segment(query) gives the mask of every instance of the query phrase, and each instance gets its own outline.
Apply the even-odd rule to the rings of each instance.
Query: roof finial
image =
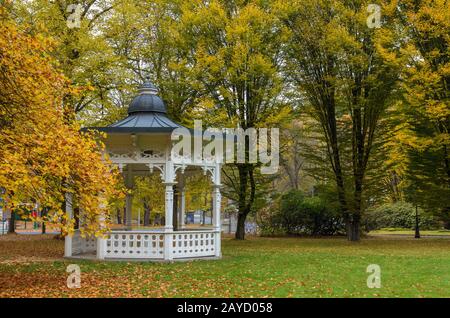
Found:
[[[150,76],[148,74],[145,78],[145,82],[139,87],[139,93],[142,94],[148,94],[155,95],[158,93],[158,89],[154,86],[150,80]]]

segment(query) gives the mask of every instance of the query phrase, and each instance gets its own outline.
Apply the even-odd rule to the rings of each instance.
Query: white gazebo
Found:
[[[155,172],[160,173],[162,184],[165,188],[165,226],[157,229],[131,229],[132,212],[132,194],[126,195],[126,228],[119,230],[112,230],[106,237],[90,238],[82,238],[78,229],[73,235],[65,237],[65,256],[69,257],[120,260],[118,259],[162,260],[166,261],[205,258],[221,258],[221,189],[221,163],[216,160],[184,160],[180,164],[172,158],[171,152],[173,143],[171,135],[174,130],[183,127],[168,118],[166,108],[158,94],[158,89],[148,81],[139,88],[139,93],[133,100],[128,109],[128,117],[107,127],[92,128],[106,133],[105,146],[110,158],[123,174],[126,186],[132,190],[134,177]],[[185,228],[185,176],[194,173],[198,173],[198,169],[212,178],[212,223],[211,227]],[[73,218],[72,197],[66,196],[66,209],[69,216]]]

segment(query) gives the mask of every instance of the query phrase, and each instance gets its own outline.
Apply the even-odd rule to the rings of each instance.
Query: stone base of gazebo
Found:
[[[122,260],[157,261],[178,261],[196,259],[216,259],[221,257],[220,231],[213,229],[192,229],[186,230],[168,231],[164,229],[156,230],[138,230],[128,231],[124,230],[116,231],[114,230],[109,234],[103,238],[82,238],[78,231],[73,235],[71,241],[71,250],[66,248],[66,258],[106,260]]]

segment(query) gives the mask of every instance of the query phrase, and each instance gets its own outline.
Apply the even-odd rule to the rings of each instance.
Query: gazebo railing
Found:
[[[141,258],[164,259],[164,237],[163,233],[159,232],[121,231],[112,231],[106,238],[105,258]]]
[[[107,259],[118,259],[122,258],[129,259],[175,259],[218,256],[218,242],[220,243],[220,231],[209,229],[200,230],[185,230],[168,232],[158,231],[112,231],[104,240],[103,257]]]
[[[172,251],[173,258],[197,257],[210,256],[215,256],[215,244],[217,237],[217,233],[212,230],[208,231],[191,231],[175,232],[171,235],[172,237]]]
[[[72,241],[72,251],[73,255],[89,253],[96,253],[97,238],[93,237],[82,237],[79,230],[75,230],[75,233],[73,234]]]

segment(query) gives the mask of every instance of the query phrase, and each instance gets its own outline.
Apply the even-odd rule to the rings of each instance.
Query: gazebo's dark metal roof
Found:
[[[175,129],[183,127],[167,117],[167,111],[164,103],[161,98],[157,95],[158,90],[147,78],[147,81],[139,87],[139,95],[136,96],[130,104],[127,117],[113,124],[106,127],[92,127],[86,129],[93,129],[109,133],[139,133],[146,132],[148,133],[171,132]]]

